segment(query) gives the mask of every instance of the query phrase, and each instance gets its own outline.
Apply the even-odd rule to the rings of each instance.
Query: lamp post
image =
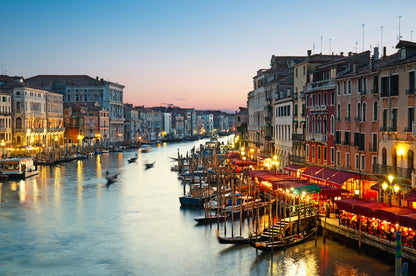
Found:
[[[401,188],[397,185],[393,185],[394,176],[390,175],[388,177],[388,183],[383,181],[382,186],[385,196],[387,193],[388,199],[389,207],[391,207],[392,195],[397,194],[400,189]]]

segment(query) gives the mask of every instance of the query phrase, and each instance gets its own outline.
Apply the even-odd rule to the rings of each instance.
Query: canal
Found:
[[[391,275],[395,269],[376,260],[328,240],[324,246],[320,237],[316,248],[313,241],[279,252],[256,255],[256,250],[248,246],[221,245],[217,242],[215,232],[217,225],[197,225],[193,218],[203,216],[203,210],[180,208],[178,197],[183,193],[183,187],[175,172],[169,171],[173,163],[170,157],[177,157],[178,150],[183,154],[194,146],[206,141],[199,141],[162,145],[147,153],[139,153],[137,163],[128,164],[127,160],[139,151],[131,149],[120,153],[107,153],[85,160],[74,161],[54,167],[42,167],[39,175],[23,181],[5,181],[1,184],[0,205],[0,275],[299,275]],[[106,188],[105,174],[107,170],[112,173],[121,172],[120,180]],[[243,234],[247,234],[252,226],[251,220],[243,223]],[[144,163],[156,161],[154,168],[145,170]],[[239,234],[239,223],[237,219],[234,223],[234,233]],[[227,224],[227,234],[231,235],[231,225]],[[221,225],[220,234],[224,231]]]

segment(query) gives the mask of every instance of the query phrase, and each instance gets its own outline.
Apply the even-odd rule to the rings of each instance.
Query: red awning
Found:
[[[343,199],[341,200],[336,200],[335,203],[339,209],[352,213],[354,213],[354,207],[358,205],[369,204],[367,203],[372,203],[375,201],[360,199]]]
[[[239,158],[237,159],[241,158],[241,154],[238,152],[231,152],[227,153],[226,157],[231,159],[232,158]]]
[[[333,175],[337,173],[338,172],[328,168],[323,168],[323,169],[318,171],[314,174],[311,177],[318,180],[326,180]]]
[[[404,195],[404,200],[414,202],[416,201],[416,191],[411,191],[409,192]]]
[[[323,169],[323,167],[313,166],[311,166],[307,168],[302,172],[303,177],[304,176],[310,177],[312,176],[317,172]]]
[[[320,196],[330,197],[334,197],[341,196],[342,193],[348,193],[348,190],[343,189],[341,188],[324,185],[315,183],[317,186],[321,188]]]
[[[343,183],[352,178],[358,177],[357,176],[357,175],[352,173],[344,172],[339,172],[331,176],[327,179],[327,181],[337,185],[342,186]]]
[[[414,229],[416,229],[416,212],[414,213],[402,215],[399,215],[398,218],[399,224],[402,226]]]
[[[304,167],[295,164],[291,164],[283,168],[286,170],[291,171],[296,171],[303,168]]]
[[[353,211],[356,214],[368,217],[374,217],[374,210],[381,208],[386,208],[387,206],[387,205],[383,203],[371,202],[372,203],[359,204],[354,206]]]
[[[398,216],[403,215],[414,213],[416,213],[411,209],[407,208],[393,207],[387,207],[389,208],[378,209],[374,210],[374,217],[379,219],[388,221],[392,223],[398,223]]]
[[[264,160],[270,157],[264,155],[260,155],[256,157],[258,158],[256,159],[262,160]]]
[[[380,189],[380,187],[379,183],[373,185],[369,188],[372,190],[379,191]]]

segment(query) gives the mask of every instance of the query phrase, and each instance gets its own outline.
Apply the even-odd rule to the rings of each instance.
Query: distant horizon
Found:
[[[258,70],[270,68],[269,62],[272,56],[306,56],[309,49],[314,54],[335,54],[353,52],[357,53],[377,47],[386,46],[388,56],[396,51],[394,47],[399,39],[413,41],[416,36],[416,18],[412,13],[416,8],[416,1],[409,0],[349,1],[348,5],[328,0],[317,3],[304,0],[286,1],[215,0],[209,1],[191,1],[187,0],[131,1],[96,0],[82,1],[21,0],[3,2],[2,38],[8,42],[3,44],[0,53],[0,73],[28,77],[45,73],[62,74],[85,74],[125,85],[124,101],[135,105],[156,106],[166,103],[178,106],[191,106],[197,109],[238,110],[239,106],[246,106],[248,92],[253,91],[253,78]],[[354,12],[343,12],[352,7]]]

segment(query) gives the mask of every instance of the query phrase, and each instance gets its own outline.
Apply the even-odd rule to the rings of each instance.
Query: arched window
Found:
[[[351,105],[349,102],[347,105],[347,119],[348,121],[351,120]]]
[[[387,165],[387,152],[385,148],[383,148],[382,151],[382,165],[385,166]]]
[[[319,115],[317,123],[317,133],[321,133],[321,118]]]
[[[22,120],[19,116],[17,119],[16,117],[16,129],[22,129]]]
[[[365,122],[366,120],[366,105],[365,101],[362,105],[362,121]]]
[[[310,132],[309,121],[309,117],[310,116],[306,117],[306,128],[308,131],[309,132]]]
[[[337,120],[340,121],[341,115],[341,108],[339,103],[337,106]]]
[[[397,153],[396,149],[393,149],[391,154],[392,166],[393,167],[397,167]]]
[[[331,134],[334,134],[335,128],[335,119],[333,114],[331,117]]]
[[[357,111],[356,115],[358,120],[356,121],[361,121],[361,103],[358,103],[357,106]]]
[[[324,116],[323,123],[323,132],[321,133],[326,134],[327,132],[327,118],[328,117]]]
[[[378,103],[376,100],[373,104],[373,121],[377,121],[378,119]]]
[[[311,133],[315,133],[315,117],[312,117],[312,129]]]

